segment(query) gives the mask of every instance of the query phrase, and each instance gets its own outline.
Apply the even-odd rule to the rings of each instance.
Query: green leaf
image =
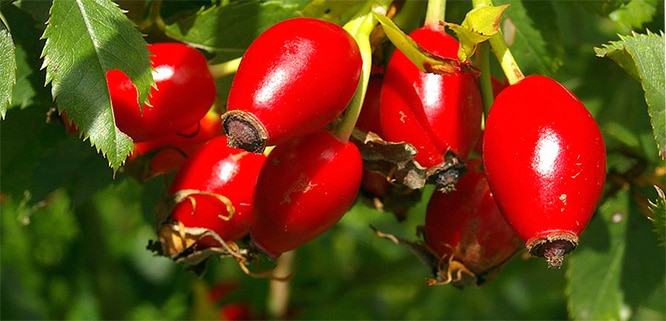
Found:
[[[580,0],[576,0],[575,3],[588,11],[602,16],[606,16],[617,9],[630,2],[632,0],[606,0],[600,1]],[[640,0],[638,1],[644,1]]]
[[[351,0],[313,0],[300,11],[304,16],[317,18],[333,22],[339,24],[343,24],[350,20],[354,15],[365,3],[365,1]]]
[[[72,120],[82,132],[84,139],[90,139],[90,143],[107,158],[110,166],[116,171],[123,163],[133,148],[132,140],[115,126],[114,116],[105,77],[106,70],[119,69],[125,72],[138,87],[138,101],[142,106],[146,101],[153,82],[148,51],[144,40],[132,23],[114,3],[109,0],[55,0],[51,8],[51,15],[43,36],[46,40],[42,55],[44,59],[43,65],[46,69],[46,81],[52,85],[52,94],[60,110],[67,111],[68,118]]]
[[[421,47],[410,37],[406,34],[390,19],[383,15],[372,13],[381,24],[388,38],[395,47],[399,50],[423,72],[439,74],[444,74],[458,72],[477,72],[474,66],[461,62],[457,59],[442,57],[431,53]]]
[[[610,19],[614,21],[631,27],[640,28],[646,23],[651,21],[656,14],[659,1],[655,0],[633,0],[628,3],[624,4],[609,14]]]
[[[25,108],[29,106],[50,107],[53,103],[51,98],[50,89],[44,86],[45,80],[45,72],[40,70],[41,60],[40,56],[44,42],[39,40],[45,26],[46,17],[42,20],[35,20],[33,12],[34,8],[26,9],[26,2],[21,2],[22,6],[13,5],[3,8],[3,14],[11,31],[15,47],[16,73],[16,82],[12,90],[12,96],[9,108],[17,107],[21,108]],[[27,3],[36,4],[49,3],[46,1],[32,1]]]
[[[484,5],[475,8],[468,12],[464,20],[461,25],[446,22],[446,26],[450,28],[456,33],[460,46],[458,56],[461,61],[465,61],[474,54],[478,45],[488,39],[499,31],[499,25],[502,15],[509,5],[497,6],[492,6]]]
[[[620,278],[626,246],[627,218],[630,199],[628,191],[623,191],[603,204],[599,209],[598,215],[590,222],[580,239],[580,245],[572,254],[568,261],[567,275],[568,279],[568,306],[571,317],[575,320],[627,320],[630,316],[629,308],[625,302],[624,294],[620,288]]]
[[[665,102],[664,98],[665,82],[664,71],[665,67],[664,58],[664,36],[663,31],[658,35],[649,31],[645,34],[633,33],[628,36],[620,36],[620,40],[604,44],[602,48],[594,48],[597,56],[610,58],[623,68],[627,73],[640,82],[644,92],[645,100],[647,104],[654,136],[661,157],[666,159],[666,133]]]
[[[263,2],[254,0],[252,1],[239,1],[231,2],[226,5],[216,6],[198,12],[173,24],[167,25],[165,31],[168,36],[195,47],[215,52],[234,53],[238,56],[242,55],[245,50],[256,37],[268,28],[278,22],[286,19],[299,16],[298,5],[284,5],[278,1],[269,1]]]
[[[666,196],[663,190],[658,187],[659,186],[654,186],[658,194],[658,198],[654,201],[650,200],[649,203],[649,207],[653,215],[651,218],[650,218],[655,227],[655,231],[659,237],[662,246],[666,245],[665,244],[666,238]]]
[[[650,232],[651,224],[632,200],[632,189],[624,188],[608,198],[599,208],[597,213],[580,238],[580,245],[571,255],[566,273],[568,279],[567,290],[569,315],[575,320],[629,320],[635,312],[648,303],[648,299],[658,293],[666,271],[666,253],[663,248],[657,245],[657,236]],[[662,297],[662,311],[664,306]]]
[[[0,79],[0,119],[4,119],[6,114],[7,109],[11,102],[13,85],[14,87],[16,80],[16,67],[15,46],[8,28],[3,17],[0,13],[0,75],[4,75]]]
[[[562,64],[562,58],[564,53],[562,36],[558,27],[556,11],[551,2],[546,1],[498,0],[495,5],[509,4],[511,5],[503,14],[504,19],[501,26],[505,40],[522,71],[525,75],[536,74],[554,74]]]

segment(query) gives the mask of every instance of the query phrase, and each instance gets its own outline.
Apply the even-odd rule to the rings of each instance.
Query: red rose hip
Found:
[[[459,72],[442,75],[422,72],[400,51],[396,50],[392,56],[387,67],[383,82],[380,105],[381,124],[385,140],[397,142],[404,141],[414,146],[418,151],[415,160],[425,167],[431,167],[442,163],[447,150],[454,152],[459,158],[466,159],[480,136],[481,130],[482,102],[478,82],[474,74]],[[447,58],[457,59],[459,43],[442,29],[436,26],[425,26],[412,32],[409,36],[422,47],[432,53]]]
[[[313,134],[276,146],[268,155],[266,163],[259,176],[254,202],[255,208],[255,222],[251,228],[251,236],[254,243],[270,257],[276,258],[282,253],[296,248],[322,234],[335,224],[353,204],[360,187],[363,167],[360,152],[352,142],[343,143],[327,131],[321,130]]]
[[[529,76],[506,88],[498,95],[490,111],[485,130],[483,144],[484,162],[489,184],[503,214],[526,244],[531,254],[547,258],[550,267],[560,267],[564,256],[577,246],[579,235],[584,229],[594,212],[603,190],[606,170],[606,153],[602,135],[594,119],[579,99],[555,80],[542,76]]]
[[[180,43],[154,43],[147,47],[154,56],[150,57],[154,72],[155,87],[151,89],[149,100],[150,105],[139,106],[136,87],[125,73],[119,70],[111,70],[107,72],[106,77],[113,108],[116,125],[136,142],[152,140],[179,132],[197,123],[208,111],[215,100],[216,88],[214,80],[209,71],[205,57],[195,49]]]
[[[360,77],[362,61],[358,45],[348,32],[336,24],[313,18],[293,18],[279,23],[266,30],[252,43],[245,53],[233,80],[228,99],[227,111],[223,116],[223,125],[231,146],[255,152],[262,152],[267,145],[276,145],[315,132],[330,123],[346,108],[357,88]]]

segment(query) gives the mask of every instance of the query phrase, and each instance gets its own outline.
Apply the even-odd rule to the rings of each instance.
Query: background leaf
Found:
[[[52,86],[52,94],[56,101],[60,111],[67,111],[68,117],[76,124],[83,134],[107,159],[114,171],[120,167],[133,148],[132,140],[116,127],[105,77],[106,70],[120,69],[127,73],[137,86],[138,92],[138,101],[142,104],[147,101],[147,96],[153,83],[146,44],[139,32],[115,4],[107,0],[55,0],[52,5],[49,23],[44,32],[46,43],[43,50],[44,66],[47,70],[46,79]]]
[[[651,227],[649,222],[631,202],[631,190],[626,188],[609,198],[600,206],[597,214],[581,236],[580,245],[568,259],[567,278],[568,307],[573,318],[577,320],[628,320],[648,300],[664,281],[666,254],[661,247],[657,245],[656,234],[648,232]],[[666,303],[662,306],[666,308]]]
[[[7,109],[11,102],[12,93],[12,89],[16,81],[16,65],[15,46],[8,28],[3,17],[0,13],[0,75],[6,75],[0,78],[0,119],[4,119],[6,114]]]
[[[538,74],[551,75],[555,73],[562,64],[563,51],[561,34],[557,22],[557,13],[550,1],[497,0],[493,3],[497,6],[510,3],[509,7],[503,14],[504,19],[501,25],[502,31],[511,51],[522,71],[525,75]]]
[[[630,75],[640,82],[643,89],[652,125],[655,140],[662,158],[666,158],[666,106],[664,98],[664,93],[666,88],[664,72],[665,68],[664,55],[664,34],[659,35],[649,32],[643,35],[634,33],[629,36],[620,36],[621,40],[611,42],[595,49],[598,56],[611,58]]]
[[[175,39],[209,51],[232,54],[236,57],[241,56],[252,41],[263,31],[279,21],[289,18],[299,16],[298,5],[284,5],[278,1],[253,1],[238,1],[209,8],[188,17],[166,27],[166,34]]]

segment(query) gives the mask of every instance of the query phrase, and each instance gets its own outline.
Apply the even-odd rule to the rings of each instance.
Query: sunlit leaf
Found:
[[[499,31],[499,24],[503,13],[507,9],[508,5],[498,6],[488,6],[484,5],[475,8],[468,12],[462,24],[446,23],[446,26],[450,28],[456,33],[460,46],[458,56],[461,61],[465,61],[475,53],[478,44],[487,40]]]
[[[663,31],[658,35],[649,31],[645,34],[633,33],[628,36],[620,36],[620,41],[613,41],[605,44],[600,48],[595,48],[597,56],[610,58],[623,68],[627,73],[640,82],[643,89],[650,117],[654,135],[661,157],[666,159],[666,124],[664,92],[665,88],[664,36]]]
[[[147,101],[147,96],[153,83],[146,44],[141,35],[131,22],[111,0],[55,0],[52,5],[50,19],[43,36],[46,40],[43,53],[46,81],[52,85],[52,94],[60,110],[65,111],[82,132],[84,138],[90,139],[90,143],[108,159],[109,164],[115,171],[121,166],[133,148],[132,140],[115,126],[114,116],[105,77],[106,70],[121,69],[133,80],[137,87],[139,94],[137,98],[141,105]]]

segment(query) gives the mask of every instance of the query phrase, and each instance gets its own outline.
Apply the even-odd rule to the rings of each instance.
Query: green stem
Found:
[[[240,63],[242,56],[222,63],[217,64],[209,65],[209,70],[213,78],[217,79],[225,77],[235,73],[237,70]]]
[[[165,30],[165,23],[161,16],[160,12],[162,0],[155,0],[151,5],[149,9],[148,17],[138,25],[138,30],[145,30],[155,24],[159,30]]]
[[[475,64],[481,71],[479,79],[479,83],[481,91],[484,111],[484,115],[487,116],[494,99],[491,76],[490,65],[489,48],[486,42],[479,44],[475,56]]]
[[[432,27],[439,27],[441,21],[445,21],[446,4],[446,0],[429,0],[427,5],[425,21],[424,25]]]
[[[293,264],[295,256],[295,251],[293,250],[281,254],[277,260],[277,264],[273,272],[277,278],[287,278],[285,279],[271,279],[269,283],[269,292],[267,305],[267,310],[270,318],[274,320],[285,320],[288,312],[290,293],[290,278],[287,277],[293,273]]]
[[[360,49],[362,60],[362,68],[361,77],[355,94],[348,106],[341,122],[334,132],[334,136],[341,141],[345,143],[349,141],[362,107],[366,92],[370,76],[372,64],[372,52],[369,37],[377,22],[372,13],[373,10],[383,10],[385,13],[389,4],[389,0],[384,0],[379,4],[372,1],[367,1],[365,6],[359,10],[360,14],[353,18],[343,26],[352,36],[356,41]]]
[[[510,84],[514,84],[524,78],[524,76],[511,52],[503,38],[501,31],[499,31],[489,39],[490,45],[501,66],[502,69],[509,83]],[[473,6],[477,7],[485,5],[493,6],[492,0],[473,0]]]

